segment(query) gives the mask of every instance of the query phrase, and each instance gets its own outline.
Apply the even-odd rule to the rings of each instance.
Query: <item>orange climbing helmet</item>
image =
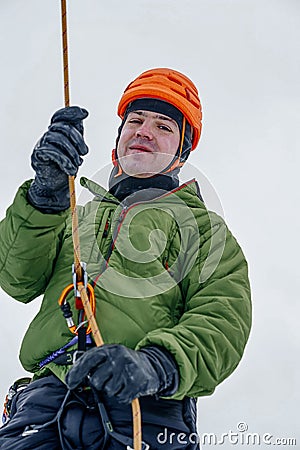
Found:
[[[202,117],[201,105],[197,89],[193,82],[186,76],[179,72],[172,69],[164,68],[156,68],[144,72],[128,85],[121,98],[118,107],[118,115],[123,120],[128,105],[133,101],[142,98],[156,98],[168,102],[181,111],[184,116],[192,128],[192,151],[196,148],[200,138],[202,125],[201,121]]]

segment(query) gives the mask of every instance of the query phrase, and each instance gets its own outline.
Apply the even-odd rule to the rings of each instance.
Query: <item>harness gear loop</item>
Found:
[[[82,282],[82,271],[80,253],[80,248],[78,220],[78,216],[76,204],[75,181],[75,176],[69,176],[69,181],[70,203],[72,219],[72,232],[74,252],[74,269],[77,275],[77,279],[78,289],[83,306],[96,346],[100,346],[104,344],[103,340],[94,315],[86,288]],[[67,32],[67,19],[66,0],[61,0],[61,13],[62,33],[63,55],[63,63],[64,69],[63,73],[64,79],[64,93],[65,107],[70,106],[69,83],[68,47]],[[142,444],[141,415],[139,401],[137,398],[132,401],[133,427],[133,434],[134,450],[142,450]]]

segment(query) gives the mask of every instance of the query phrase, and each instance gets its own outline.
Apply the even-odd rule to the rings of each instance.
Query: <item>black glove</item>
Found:
[[[80,107],[74,106],[73,107],[63,108],[59,110],[53,115],[48,131],[44,134],[35,147],[32,154],[31,161],[32,166],[36,173],[34,181],[30,187],[28,193],[28,201],[35,207],[45,213],[53,213],[65,210],[70,206],[68,175],[75,176],[83,160],[81,156],[88,154],[88,148],[83,139],[83,127],[82,120],[88,116],[88,112]]]
[[[135,398],[142,396],[158,394],[161,396],[171,396],[177,391],[179,380],[177,365],[169,352],[161,347],[153,346],[146,347],[138,351],[130,349],[122,345],[110,344],[99,347],[93,348],[78,359],[67,375],[66,382],[70,389],[74,389],[80,385],[88,383],[97,390],[105,394],[109,397],[115,397],[119,402],[128,404]]]

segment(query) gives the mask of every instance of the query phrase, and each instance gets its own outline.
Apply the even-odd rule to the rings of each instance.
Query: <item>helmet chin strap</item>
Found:
[[[181,161],[182,152],[183,148],[184,141],[186,128],[186,119],[183,115],[182,128],[181,133],[180,144],[178,149],[173,159],[169,165],[161,172],[159,173],[164,174],[166,174],[172,171],[176,168],[181,168],[184,164],[185,161]]]

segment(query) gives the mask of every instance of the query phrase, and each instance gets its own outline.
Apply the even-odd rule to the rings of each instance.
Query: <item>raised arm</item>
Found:
[[[18,191],[13,204],[8,208],[6,217],[0,224],[0,285],[8,294],[16,299],[25,303],[30,301],[43,293],[51,276],[61,246],[63,233],[68,219],[69,198],[68,175],[76,175],[79,165],[83,162],[81,157],[89,151],[83,139],[83,129],[82,120],[88,115],[87,111],[78,107],[61,108],[53,115],[49,128],[36,145],[33,151],[31,160],[35,175],[34,180],[25,182]]]

